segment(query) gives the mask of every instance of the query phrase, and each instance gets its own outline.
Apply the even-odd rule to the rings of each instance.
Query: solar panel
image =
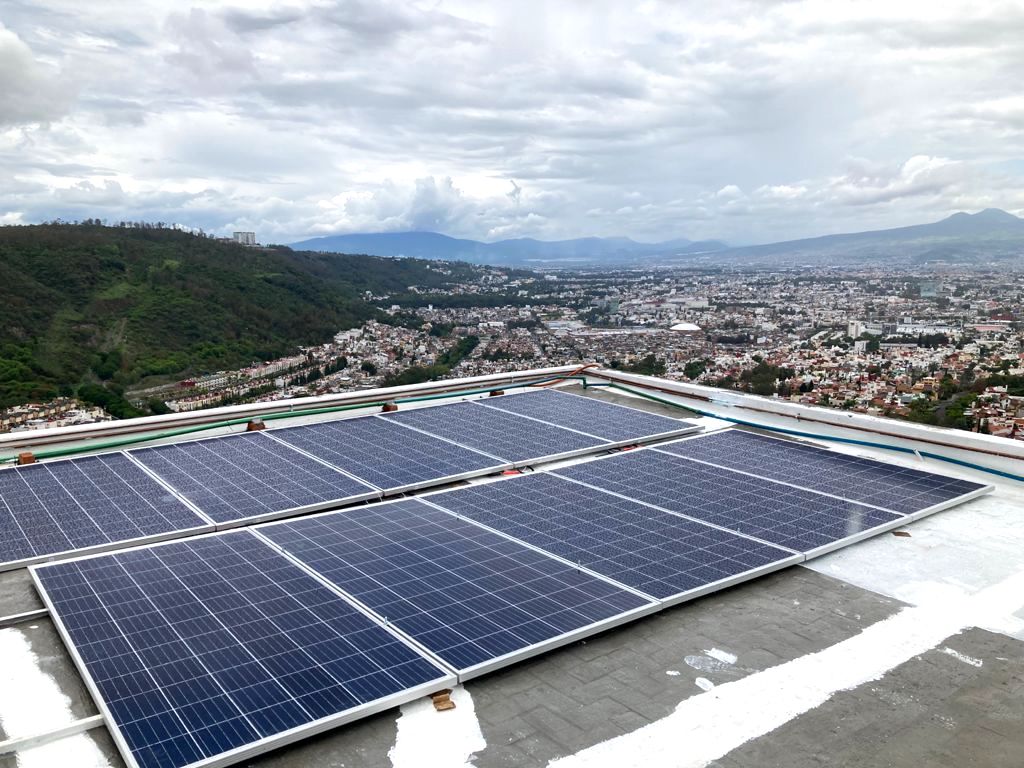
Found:
[[[616,442],[661,436],[677,435],[700,429],[695,424],[588,397],[551,390],[543,390],[535,392],[507,395],[480,401],[482,405],[533,418]]]
[[[129,453],[202,511],[220,526],[276,517],[377,497],[376,490],[261,433],[246,433],[217,438],[134,450]]]
[[[236,762],[277,745],[453,684],[455,680],[384,628],[248,531],[234,532],[33,568],[35,581],[127,762],[140,768],[178,768],[189,765]]]
[[[474,401],[401,411],[380,417],[410,428],[414,428],[507,461],[516,462],[535,461],[587,452],[608,444],[604,439],[588,436],[483,406]]]
[[[737,581],[800,561],[802,557],[778,548],[569,481],[548,473],[536,474],[472,486],[429,496],[430,502],[575,563],[662,600],[677,600]]]
[[[507,468],[509,464],[494,458],[403,427],[378,416],[370,416],[273,430],[270,435],[321,459],[379,488],[393,493],[444,480],[453,480]]]
[[[793,550],[806,553],[863,535],[865,531],[895,526],[906,520],[900,515],[717,467],[709,466],[654,450],[641,450],[557,470],[559,475],[760,539]]]
[[[185,534],[212,530],[212,525],[120,452],[0,470],[0,570],[6,570],[75,551],[97,551],[165,537],[175,532]]]
[[[261,526],[259,532],[342,590],[350,594],[454,668],[461,680],[635,617],[640,609],[653,607],[653,602],[572,566],[414,499],[359,508],[358,513],[335,512]]]
[[[912,514],[987,488],[981,484],[831,451],[827,449],[737,430],[728,430],[697,439],[662,445],[659,449],[678,455],[823,492],[905,514]]]

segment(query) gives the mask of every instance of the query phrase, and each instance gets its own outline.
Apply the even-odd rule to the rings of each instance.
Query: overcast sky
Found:
[[[627,235],[641,240],[721,238],[736,244],[925,222],[962,210],[998,207],[1024,214],[1024,2],[953,1],[687,2],[510,1],[423,2],[353,1],[197,3],[155,1],[0,0],[0,223],[86,218],[163,220],[219,233],[254,229],[262,242],[288,242],[314,234],[424,229],[480,239]]]

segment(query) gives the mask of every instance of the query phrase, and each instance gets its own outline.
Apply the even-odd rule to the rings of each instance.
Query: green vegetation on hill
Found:
[[[139,413],[123,400],[123,388],[149,376],[185,377],[291,353],[297,346],[324,343],[336,332],[381,315],[365,296],[406,292],[411,284],[433,291],[468,276],[475,268],[468,265],[428,263],[415,260],[294,252],[286,248],[250,248],[172,229],[146,225],[111,227],[93,223],[0,227],[0,407],[76,392],[124,417]]]

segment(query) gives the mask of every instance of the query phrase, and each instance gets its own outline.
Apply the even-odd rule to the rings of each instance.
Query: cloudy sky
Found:
[[[322,0],[315,2],[166,2],[162,0],[0,0],[0,223],[85,218],[162,220],[219,233],[254,229],[262,242],[288,242],[315,234],[426,229],[481,239],[626,235],[642,240],[719,238],[744,244],[915,223],[991,206],[1024,214],[1024,3],[980,0],[753,2],[452,1]]]

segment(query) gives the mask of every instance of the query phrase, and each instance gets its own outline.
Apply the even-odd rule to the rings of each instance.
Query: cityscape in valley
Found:
[[[366,295],[384,314],[289,355],[243,367],[128,389],[126,397],[137,404],[157,402],[176,412],[243,403],[568,364],[590,363],[798,402],[1024,439],[1024,272],[999,265],[965,268],[947,265],[911,271],[874,266],[844,269],[821,267],[778,271],[732,268],[559,271],[541,274],[486,266],[472,271],[470,277],[424,295],[423,301],[393,303],[391,294]],[[102,409],[70,398],[6,408],[0,427],[6,431],[84,423],[112,418]]]

